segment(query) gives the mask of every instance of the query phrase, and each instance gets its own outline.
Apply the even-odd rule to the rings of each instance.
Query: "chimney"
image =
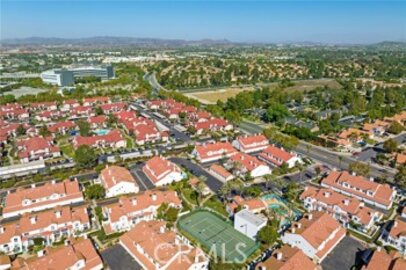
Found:
[[[291,232],[293,235],[296,231],[296,228],[295,227],[291,227]]]
[[[396,228],[398,226],[398,222],[396,221],[394,221],[394,226],[392,227]]]
[[[282,260],[283,256],[283,253],[282,252],[278,252],[276,255],[276,259],[279,261]]]
[[[374,178],[372,177],[371,177],[368,179],[372,182],[374,182]]]
[[[330,191],[329,193],[328,191],[324,193],[324,196],[327,198],[331,197],[330,196]]]
[[[160,232],[161,234],[165,233],[165,226],[161,226],[160,228]]]
[[[151,196],[153,201],[156,201],[157,200],[157,196],[156,193],[153,193],[152,196]]]
[[[4,233],[5,230],[4,227],[0,227],[0,234]]]
[[[114,176],[112,178],[113,183],[116,184],[116,180]]]
[[[132,200],[132,205],[135,206],[137,205],[137,200],[138,199],[134,198]]]
[[[55,212],[56,218],[60,218],[61,216],[61,210],[58,210]]]
[[[353,175],[351,176],[356,176],[356,173],[354,172],[350,173]]]
[[[344,205],[348,206],[350,202],[349,199],[344,199]]]
[[[31,184],[31,188],[35,188],[36,186],[36,184]]]
[[[70,244],[70,240],[68,239],[67,238],[64,242],[65,247],[66,246],[69,246]]]
[[[51,183],[54,184],[57,182],[54,180],[52,180]]]
[[[44,250],[40,250],[37,252],[37,256],[39,257],[43,257],[45,254],[45,250],[43,249]]]
[[[37,217],[33,216],[29,218],[31,219],[30,220],[31,224],[36,224],[36,218]]]
[[[312,220],[313,216],[312,212],[311,214],[310,212],[308,215],[308,220]]]
[[[299,230],[302,226],[302,225],[299,221],[299,223],[297,223],[297,227]]]

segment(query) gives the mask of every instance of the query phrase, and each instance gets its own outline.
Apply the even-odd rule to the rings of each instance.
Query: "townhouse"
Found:
[[[87,122],[89,123],[91,128],[94,129],[101,128],[105,128],[107,125],[107,117],[103,115],[99,115],[97,116],[92,116],[88,118],[87,117]]]
[[[30,115],[27,109],[23,108],[20,104],[14,103],[10,104],[0,105],[0,118],[23,121],[28,119]]]
[[[173,231],[166,229],[166,222],[162,221],[142,221],[129,231],[120,237],[120,243],[129,254],[140,264],[142,268],[152,270],[157,269],[208,269],[209,260],[200,249],[190,246],[184,239]]]
[[[359,230],[366,233],[372,228],[374,227],[375,223],[380,221],[383,217],[383,213],[375,210],[364,205],[364,203],[354,197],[346,196],[331,189],[321,188],[317,188],[310,186],[306,186],[304,192],[299,196],[308,212],[319,211],[327,212],[346,227],[350,226],[352,224],[356,224]]]
[[[59,134],[63,135],[68,134],[68,133],[76,128],[76,124],[72,121],[62,121],[60,122],[59,122],[49,125],[48,128],[49,131],[54,134]]]
[[[115,102],[117,103],[112,103],[102,104],[99,106],[103,112],[103,113],[107,115],[110,114],[117,112],[119,112],[125,110],[127,106],[126,103],[122,102]]]
[[[332,217],[328,213],[318,212],[314,212],[305,215],[302,219],[297,222],[292,223],[292,226],[284,234],[281,238],[284,243],[300,249],[310,258],[320,264],[326,256],[331,252],[346,235],[346,230]]]
[[[206,121],[200,122],[195,123],[194,126],[197,135],[200,135],[206,132],[221,131],[229,131],[233,129],[233,125],[231,124],[227,121],[223,119],[217,118],[213,118]]]
[[[280,248],[275,250],[269,258],[262,262],[257,265],[255,269],[258,270],[291,270],[295,269],[306,270],[312,270],[321,269],[317,265],[304,254],[300,249],[286,245],[284,245]]]
[[[75,107],[71,109],[70,118],[77,118],[90,117],[95,115],[94,108],[95,107],[89,106],[84,106],[80,105],[80,106]]]
[[[84,98],[83,101],[83,105],[86,106],[94,106],[98,104],[102,104],[109,103],[110,101],[109,97],[104,97],[100,96],[102,97],[94,97]]]
[[[37,257],[25,259],[19,258],[12,263],[12,269],[28,270],[37,269],[84,269],[99,270],[103,269],[103,263],[94,246],[90,239],[70,239],[65,242],[65,245],[51,248],[50,247],[38,252]]]
[[[160,186],[167,185],[171,183],[180,181],[186,177],[185,173],[183,173],[181,169],[175,164],[161,156],[155,156],[146,162],[142,169],[145,174],[152,183],[156,186]]]
[[[281,165],[286,164],[288,168],[293,168],[297,163],[301,163],[302,161],[300,157],[296,154],[292,152],[287,151],[282,148],[277,147],[274,145],[269,145],[268,147],[261,152],[258,156],[259,159],[264,161],[271,165],[278,167],[283,166]]]
[[[55,242],[68,237],[79,236],[85,231],[91,228],[88,210],[86,205],[73,207],[67,206],[57,207],[40,212],[30,213],[26,213],[21,216],[19,220],[6,224],[0,226],[0,251],[7,254],[13,254],[19,252],[24,252],[28,251],[30,247],[34,245],[34,239],[40,238],[44,240],[44,245],[49,246]]]
[[[58,110],[58,104],[56,101],[52,101],[50,102],[44,102],[30,103],[30,110],[35,111],[54,111]]]
[[[367,264],[362,267],[362,270],[399,270],[406,269],[406,260],[400,256],[399,255],[398,253],[393,253],[389,254],[384,251],[381,251],[379,247],[377,250],[375,250],[370,260]]]
[[[354,173],[350,174],[350,173],[346,171],[340,172],[336,171],[332,171],[328,176],[324,178],[321,182],[322,187],[330,188],[338,192],[348,196],[355,197],[360,200],[364,202],[386,210],[390,208],[396,195],[396,190],[391,188],[388,184],[382,184],[374,182],[372,177],[369,180],[362,176],[358,176]]]
[[[239,175],[246,177],[250,177],[255,178],[263,176],[271,173],[271,169],[263,162],[259,160],[256,157],[240,152],[230,157],[228,161],[229,165],[231,162],[234,172],[234,174]]]
[[[196,145],[194,150],[192,154],[199,162],[204,163],[208,162],[215,161],[225,158],[228,158],[234,155],[238,152],[229,142],[217,142],[215,143],[211,143],[199,145]]]
[[[130,171],[123,167],[117,166],[109,166],[107,165],[105,169],[102,170],[99,176],[99,180],[106,191],[106,197],[112,197],[124,194],[131,193],[139,193],[139,187],[135,180]]]
[[[158,190],[152,191],[149,190],[142,193],[128,197],[121,197],[118,202],[110,205],[103,206],[102,210],[103,214],[106,219],[103,223],[103,226],[107,234],[128,230],[141,221],[145,221],[152,220],[156,217],[158,208],[164,203],[171,207],[180,208],[181,206],[181,201],[175,191],[162,191]]]
[[[80,102],[76,100],[72,100],[74,99],[70,100],[64,100],[60,108],[61,111],[66,112],[72,110],[72,109],[80,106]]]
[[[388,245],[392,247],[397,249],[401,254],[405,255],[406,253],[406,221],[405,221],[400,218],[397,218],[392,222],[384,229],[380,238],[384,245]]]
[[[33,138],[29,138],[21,140],[16,143],[17,146],[18,156],[21,162],[22,163],[26,163],[31,161],[38,160],[60,157],[61,153],[59,147],[55,146],[52,138],[35,137]]]
[[[159,141],[167,141],[169,137],[168,133],[164,131],[159,131],[154,122],[151,120],[144,117],[138,117],[135,112],[131,111],[123,111],[115,114],[118,120],[121,124],[130,135],[133,134],[135,138],[136,143],[139,145],[143,145],[146,143],[155,143]]]
[[[42,112],[37,112],[35,116],[35,119],[40,122],[49,122],[53,120],[57,119],[63,116],[60,111],[40,111]]]
[[[235,176],[228,171],[222,166],[217,164],[212,164],[208,170],[211,175],[212,175],[219,180],[223,182],[226,182],[231,180],[235,178]]]
[[[260,151],[266,149],[269,145],[269,141],[264,135],[260,134],[256,135],[248,136],[246,135],[237,137],[237,139],[233,141],[232,145],[241,152],[246,153],[251,153]]]
[[[82,202],[84,201],[83,195],[81,191],[77,180],[66,180],[58,183],[54,181],[45,183],[44,185],[38,186],[32,184],[31,188],[19,188],[14,192],[9,192],[5,198],[5,204],[3,210],[3,217],[7,218],[20,215],[26,213],[43,210],[59,206],[67,205]]]
[[[97,135],[86,137],[82,136],[78,136],[74,137],[73,142],[74,147],[76,148],[82,145],[87,145],[92,147],[109,148],[107,147],[116,148],[121,148],[126,147],[127,140],[126,142],[126,140],[118,129],[113,129],[115,130],[112,130],[108,133],[104,135]]]

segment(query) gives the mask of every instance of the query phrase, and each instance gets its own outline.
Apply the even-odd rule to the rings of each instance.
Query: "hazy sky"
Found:
[[[1,38],[16,38],[37,36],[46,37],[66,37],[70,38],[98,36],[123,36],[180,39],[198,39],[207,38],[249,42],[281,42],[304,41],[339,43],[367,43],[387,40],[406,41],[406,1],[326,1],[221,1],[141,1],[137,0],[121,1],[82,1],[78,0],[72,1],[34,1],[0,0]]]

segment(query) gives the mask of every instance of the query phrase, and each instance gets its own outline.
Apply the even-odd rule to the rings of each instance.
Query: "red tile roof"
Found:
[[[157,183],[168,175],[173,172],[181,172],[180,168],[175,164],[168,160],[160,156],[156,156],[151,159],[147,161],[143,168],[143,171],[147,176],[153,183]]]

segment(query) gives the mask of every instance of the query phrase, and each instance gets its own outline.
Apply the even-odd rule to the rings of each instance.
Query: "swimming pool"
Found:
[[[98,129],[93,131],[96,135],[101,136],[106,135],[108,134],[110,130],[108,129]]]

